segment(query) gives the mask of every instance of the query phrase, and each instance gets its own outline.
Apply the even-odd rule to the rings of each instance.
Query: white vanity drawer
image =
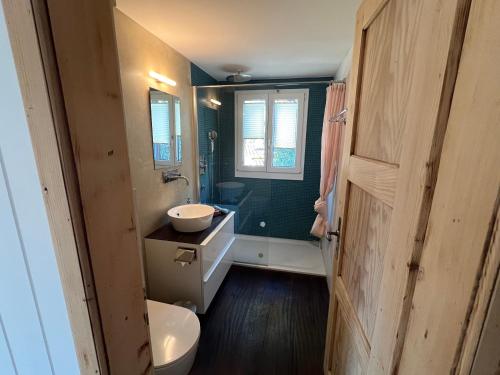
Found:
[[[228,271],[232,264],[232,259],[231,246],[234,241],[234,237],[228,245],[221,255],[222,255],[221,259],[215,263],[213,268],[207,274],[207,279],[203,278],[203,291],[204,309],[203,314],[207,310],[211,302],[225,277]]]
[[[232,211],[228,216],[219,226],[201,245],[202,249],[201,253],[202,259],[202,273],[204,281],[208,280],[219,262],[221,261],[225,253],[233,242],[235,237],[234,234],[234,214]]]

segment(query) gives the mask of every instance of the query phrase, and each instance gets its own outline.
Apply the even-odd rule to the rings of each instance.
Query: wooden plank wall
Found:
[[[82,205],[75,161],[72,148],[63,96],[53,43],[49,16],[45,0],[31,0],[32,10],[37,33],[40,52],[45,70],[45,77],[52,113],[52,118],[58,146],[65,187],[71,216],[71,220],[78,253],[80,267],[85,289],[85,295],[90,316],[94,342],[100,364],[101,374],[107,374],[107,361],[99,309],[97,301],[94,280],[86,236]]]
[[[89,248],[110,371],[114,374],[143,374],[152,370],[152,360],[148,327],[146,321],[146,308],[137,238],[124,116],[112,5],[109,1],[47,0],[57,60],[77,171]]]
[[[500,72],[497,67],[500,56],[500,35],[497,29],[500,19],[500,4],[495,0],[474,0],[472,5],[441,160],[438,178],[413,300],[406,341],[400,366],[400,372],[405,374],[422,373],[443,374],[452,371],[468,374],[477,342],[474,338],[480,330],[484,316],[484,306],[494,286],[494,280],[498,270],[498,247],[490,247],[490,241],[499,227],[495,225],[497,210],[496,204],[500,183],[500,125]],[[466,343],[466,351],[460,356],[462,342]]]
[[[70,199],[67,195],[62,157],[59,155],[58,138],[56,133],[42,57],[37,35],[40,31],[34,24],[32,3],[28,0],[2,0],[11,38],[11,44],[14,55],[30,132],[31,140],[35,155],[41,187],[44,193],[44,198],[62,285],[81,372],[96,374],[99,369],[87,303],[88,296],[80,270],[80,265],[75,238],[73,217],[70,212]]]

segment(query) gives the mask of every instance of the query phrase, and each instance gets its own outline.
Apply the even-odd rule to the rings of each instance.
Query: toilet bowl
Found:
[[[184,375],[188,374],[193,364],[196,354],[200,332],[200,324],[197,316],[191,311],[185,308],[173,305],[147,300],[147,304],[151,341],[153,354],[154,374],[159,375]]]

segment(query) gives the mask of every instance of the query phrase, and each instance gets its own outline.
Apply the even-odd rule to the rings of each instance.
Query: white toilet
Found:
[[[157,375],[184,375],[188,374],[193,364],[196,354],[200,332],[200,324],[197,316],[191,311],[185,308],[155,301],[147,300],[147,304],[151,341],[153,354],[154,372]]]

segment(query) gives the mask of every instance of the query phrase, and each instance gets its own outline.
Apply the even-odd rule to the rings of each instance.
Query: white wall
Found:
[[[344,58],[335,75],[335,79],[338,80],[345,80],[347,77],[351,69],[352,61],[352,46]]]
[[[131,175],[133,186],[136,190],[135,194],[141,235],[144,237],[165,223],[167,209],[186,202],[187,198],[194,198],[196,171],[194,159],[195,150],[192,134],[193,130],[192,119],[193,93],[191,83],[190,61],[120,11],[115,9],[114,13],[121,78]],[[149,96],[150,87],[172,94],[180,98],[181,102],[182,141],[183,157],[182,165],[178,168],[179,172],[190,179],[190,186],[186,186],[185,181],[180,180],[165,184],[162,179],[162,169],[155,169],[151,146],[151,130]],[[157,82],[148,76],[149,70],[154,70],[178,82],[174,88]]]
[[[0,375],[19,374],[76,374],[80,372],[55,256],[42,193],[15,67],[7,32],[3,10],[0,5],[0,201]]]

